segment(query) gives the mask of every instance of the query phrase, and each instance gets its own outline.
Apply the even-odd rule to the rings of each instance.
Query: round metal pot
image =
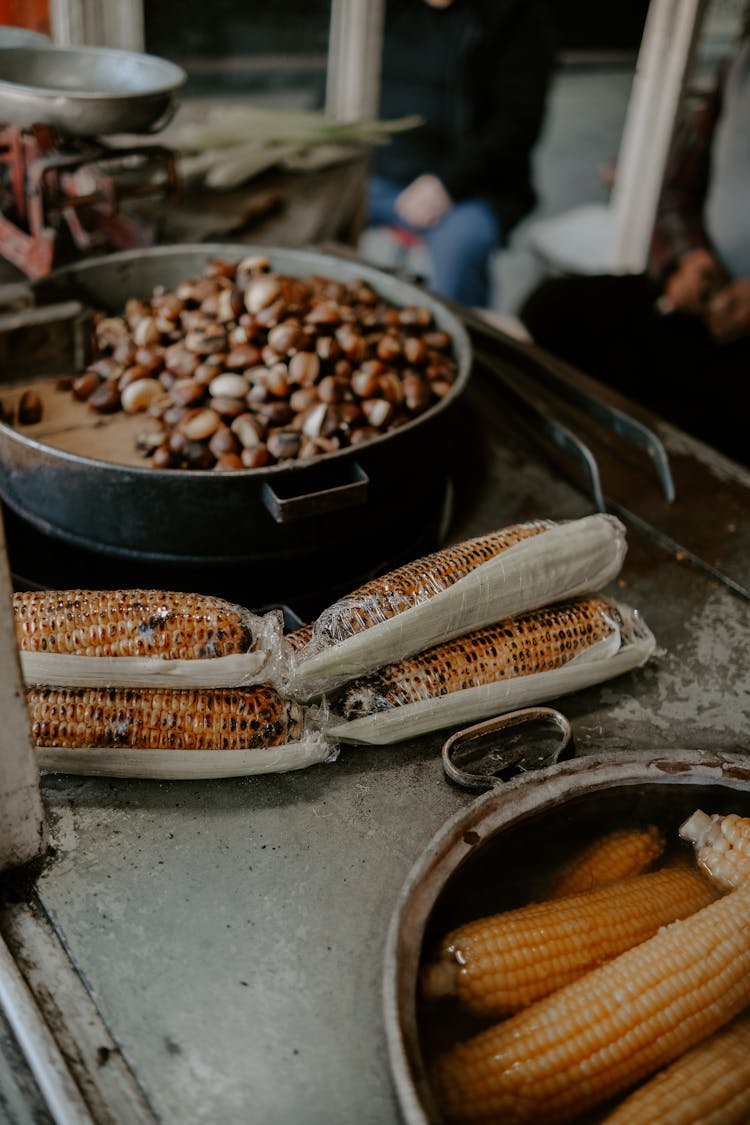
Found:
[[[187,77],[182,68],[164,59],[147,54],[103,47],[64,47],[11,46],[0,48],[0,120],[25,129],[39,123],[53,126],[61,132],[75,136],[106,135],[116,133],[148,133],[163,128],[173,113],[175,91],[183,85]]]
[[[525,775],[486,794],[449,821],[430,842],[406,879],[390,924],[385,951],[383,983],[384,1017],[391,1073],[405,1125],[437,1125],[444,1120],[433,1098],[428,1077],[434,1022],[424,1018],[418,991],[419,967],[441,936],[465,920],[523,903],[525,890],[569,850],[616,826],[653,820],[673,839],[680,824],[698,807],[709,813],[736,812],[750,816],[750,759],[734,755],[711,755],[696,751],[670,751],[581,758]]]
[[[171,288],[199,271],[212,258],[238,259],[251,252],[264,253],[279,272],[297,276],[316,274],[336,279],[362,278],[387,300],[399,305],[428,306],[438,327],[451,334],[459,373],[448,395],[419,417],[364,444],[330,453],[306,462],[288,462],[265,468],[224,473],[129,467],[57,450],[0,424],[0,492],[9,507],[42,531],[88,549],[141,559],[190,561],[279,560],[319,553],[322,546],[366,542],[386,535],[395,522],[418,514],[438,482],[444,487],[449,442],[444,429],[450,409],[467,385],[471,363],[470,341],[461,322],[446,306],[418,288],[365,265],[322,253],[231,244],[205,244],[130,251],[65,267],[34,285],[39,304],[75,298],[96,308],[119,311],[128,297],[149,296],[156,284]]]

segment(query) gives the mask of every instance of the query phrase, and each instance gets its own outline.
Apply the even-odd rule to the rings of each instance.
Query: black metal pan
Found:
[[[339,450],[306,462],[288,462],[265,468],[224,473],[157,469],[117,464],[56,449],[0,423],[0,493],[8,506],[41,531],[88,549],[141,559],[188,561],[288,560],[291,554],[303,557],[327,543],[334,548],[387,533],[389,527],[413,513],[418,520],[421,506],[445,477],[451,409],[468,383],[472,351],[460,318],[423,290],[362,264],[318,252],[227,244],[201,244],[130,251],[83,262],[61,270],[33,285],[38,305],[72,301],[117,312],[129,297],[148,297],[157,284],[170,288],[197,273],[211,258],[239,259],[249,253],[263,253],[278,271],[295,276],[320,275],[336,279],[364,278],[385,299],[397,305],[421,305],[430,308],[437,326],[451,334],[459,374],[448,395],[417,418],[362,445]]]

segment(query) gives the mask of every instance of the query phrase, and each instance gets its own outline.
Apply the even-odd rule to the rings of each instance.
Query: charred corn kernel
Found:
[[[347,720],[510,678],[559,668],[583,650],[611,635],[617,629],[616,610],[605,598],[590,596],[559,603],[472,632],[426,650],[407,660],[387,665],[376,672],[354,681],[345,689],[337,708]]]
[[[307,624],[286,635],[285,640],[292,652],[300,652],[311,640],[313,633],[313,624]]]
[[[437,959],[426,967],[422,983],[426,996],[454,995],[469,1012],[481,1018],[500,1016],[517,1011],[582,976],[586,972],[650,937],[663,925],[696,912],[716,898],[716,892],[698,872],[685,868],[647,873],[622,882],[554,900],[537,903],[462,925],[444,938]]]
[[[268,683],[246,689],[109,689],[33,689],[26,692],[34,743],[42,747],[73,748],[125,748],[195,750],[249,749],[275,746],[298,739],[302,732],[302,710],[298,705],[284,699]]]
[[[660,858],[665,848],[664,834],[654,825],[642,828],[638,827],[618,829],[594,840],[560,869],[547,891],[549,897],[573,894],[599,886],[603,886],[644,872]]]
[[[602,1120],[601,1125],[746,1125],[750,1118],[750,1016],[746,1015],[694,1047],[632,1094]]]
[[[169,659],[198,659],[251,651],[254,641],[247,611],[217,598],[195,594],[138,589],[101,591],[81,590],[17,592],[13,596],[17,640],[20,650],[101,657],[122,656],[156,656]]]
[[[709,816],[698,809],[678,830],[681,838],[693,843],[697,862],[721,889],[728,889],[739,885],[750,878],[750,819],[734,814]]]
[[[515,525],[453,545],[409,563],[363,585],[327,609],[315,623],[314,634],[316,641],[326,644],[342,641],[429,599],[454,584],[480,565],[516,544],[554,526],[550,521],[539,520]]]
[[[443,1111],[451,1121],[520,1123],[533,1121],[537,1125],[559,1125],[611,1098],[670,1062],[735,1017],[750,1001],[750,888],[743,886],[685,919],[673,922],[642,943],[501,1023],[454,1047],[437,1061],[433,1074],[434,1087]]]

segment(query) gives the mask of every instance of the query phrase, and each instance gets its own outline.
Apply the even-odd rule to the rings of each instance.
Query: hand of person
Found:
[[[750,334],[750,278],[740,278],[723,285],[710,301],[704,315],[705,324],[715,341],[721,344],[730,343]]]
[[[699,248],[684,255],[677,268],[667,281],[664,294],[660,302],[661,309],[666,312],[676,311],[695,316],[702,316],[713,293],[725,283],[726,277],[719,263],[707,249]]]
[[[398,194],[395,203],[395,211],[404,222],[417,227],[429,227],[435,225],[452,206],[452,200],[440,179],[432,174],[422,174]]]

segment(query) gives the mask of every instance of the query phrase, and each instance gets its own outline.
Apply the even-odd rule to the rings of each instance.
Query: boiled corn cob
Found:
[[[368,582],[324,611],[314,625],[315,642],[329,644],[342,641],[424,602],[454,584],[483,563],[525,539],[535,536],[553,526],[550,521],[539,520],[523,524],[512,525],[491,533],[473,538],[433,553]]]
[[[560,603],[481,629],[434,647],[407,660],[385,666],[376,672],[353,682],[345,689],[336,709],[347,720],[507,679],[559,668],[583,650],[616,633],[619,625],[616,609],[604,598],[593,596]]]
[[[228,750],[272,747],[301,738],[303,726],[303,711],[299,705],[284,699],[267,683],[247,689],[180,690],[160,689],[33,689],[26,692],[33,740],[38,747],[77,748],[91,747],[110,748],[196,750]]]
[[[717,897],[709,882],[698,873],[686,868],[648,873],[611,885],[553,900],[533,904],[465,924],[444,937],[436,959],[425,967],[422,989],[427,997],[454,995],[468,1012],[481,1018],[496,1017],[515,1012],[582,976],[588,971],[652,936],[661,926],[699,910]]]
[[[103,657],[159,657],[175,660],[204,659],[251,651],[255,643],[247,611],[218,598],[194,594],[141,589],[100,591],[82,590],[17,592],[13,596],[17,640],[20,651]]]
[[[534,1121],[538,1125],[559,1125],[596,1106],[664,1066],[735,1017],[750,1001],[750,888],[742,886],[688,918],[663,927],[653,937],[505,1021],[460,1044],[439,1058],[433,1072],[434,1087],[444,1113],[451,1121],[513,1123]]]
[[[664,851],[665,843],[664,834],[654,825],[642,828],[638,827],[618,829],[592,842],[563,866],[556,875],[546,892],[548,897],[573,894],[599,886],[603,886],[644,872],[658,860]]]
[[[750,1016],[745,1015],[690,1050],[628,1097],[606,1117],[599,1125],[746,1125],[750,1119]]]
[[[750,878],[750,818],[741,817],[735,814],[709,816],[698,809],[680,828],[679,833],[680,837],[694,844],[697,862],[722,889],[733,888]]]

